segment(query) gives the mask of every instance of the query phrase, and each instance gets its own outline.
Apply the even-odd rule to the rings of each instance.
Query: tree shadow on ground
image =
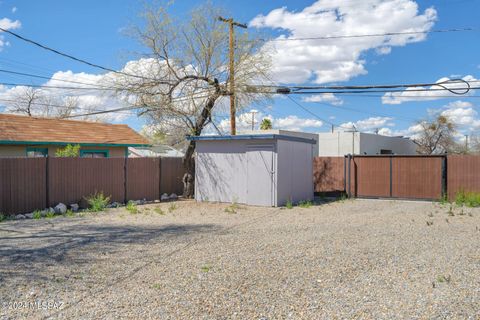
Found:
[[[83,223],[81,224],[69,224],[57,229],[49,228],[30,233],[12,232],[6,235],[0,236],[0,283],[4,277],[15,276],[27,276],[38,277],[43,273],[41,268],[58,265],[66,267],[93,263],[95,259],[92,255],[113,254],[128,249],[128,245],[141,245],[145,244],[160,245],[164,243],[171,247],[189,241],[194,235],[217,231],[220,227],[212,224],[172,224],[155,227],[151,226],[118,226]],[[142,250],[138,250],[136,254],[141,254]]]

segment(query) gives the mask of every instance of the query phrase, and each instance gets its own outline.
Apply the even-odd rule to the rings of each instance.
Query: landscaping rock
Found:
[[[19,214],[15,216],[15,219],[18,220],[26,219],[26,216],[22,214]]]
[[[56,205],[54,209],[55,214],[65,214],[67,210],[67,206],[65,205],[66,204],[60,203]]]
[[[170,200],[177,200],[178,199],[178,195],[174,193],[172,193],[169,197]]]
[[[33,213],[29,213],[25,214],[25,217],[28,219],[33,219]]]
[[[75,203],[76,204],[71,204],[70,207],[73,212],[77,212],[79,209],[79,205]]]
[[[165,194],[162,194],[160,199],[161,201],[165,201],[169,200],[169,197],[167,193],[163,193]]]

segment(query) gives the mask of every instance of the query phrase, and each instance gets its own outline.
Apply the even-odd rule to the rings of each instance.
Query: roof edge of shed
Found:
[[[283,140],[301,142],[305,143],[316,144],[315,139],[311,139],[294,136],[277,134],[255,134],[251,135],[236,135],[214,136],[188,136],[186,140],[193,141],[217,141],[238,140]]]

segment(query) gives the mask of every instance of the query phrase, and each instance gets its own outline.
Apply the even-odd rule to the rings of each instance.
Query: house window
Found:
[[[80,157],[85,158],[108,158],[109,156],[109,151],[107,150],[80,150]]]
[[[385,149],[381,149],[380,152],[380,154],[393,154],[392,150]]]
[[[48,154],[48,148],[41,148],[31,147],[27,147],[26,150],[26,156],[29,157],[46,157]]]

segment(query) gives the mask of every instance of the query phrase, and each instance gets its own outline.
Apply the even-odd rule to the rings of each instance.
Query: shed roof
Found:
[[[148,146],[149,142],[143,137],[125,124],[113,124],[87,121],[69,120],[50,118],[40,118],[0,113],[0,144],[62,144],[100,145],[107,146]]]
[[[295,136],[276,134],[254,134],[250,135],[236,135],[214,136],[191,136],[186,139],[196,141],[215,141],[224,140],[222,141],[229,140],[284,140],[301,142],[313,144],[316,144],[316,141],[313,139],[304,138]]]

